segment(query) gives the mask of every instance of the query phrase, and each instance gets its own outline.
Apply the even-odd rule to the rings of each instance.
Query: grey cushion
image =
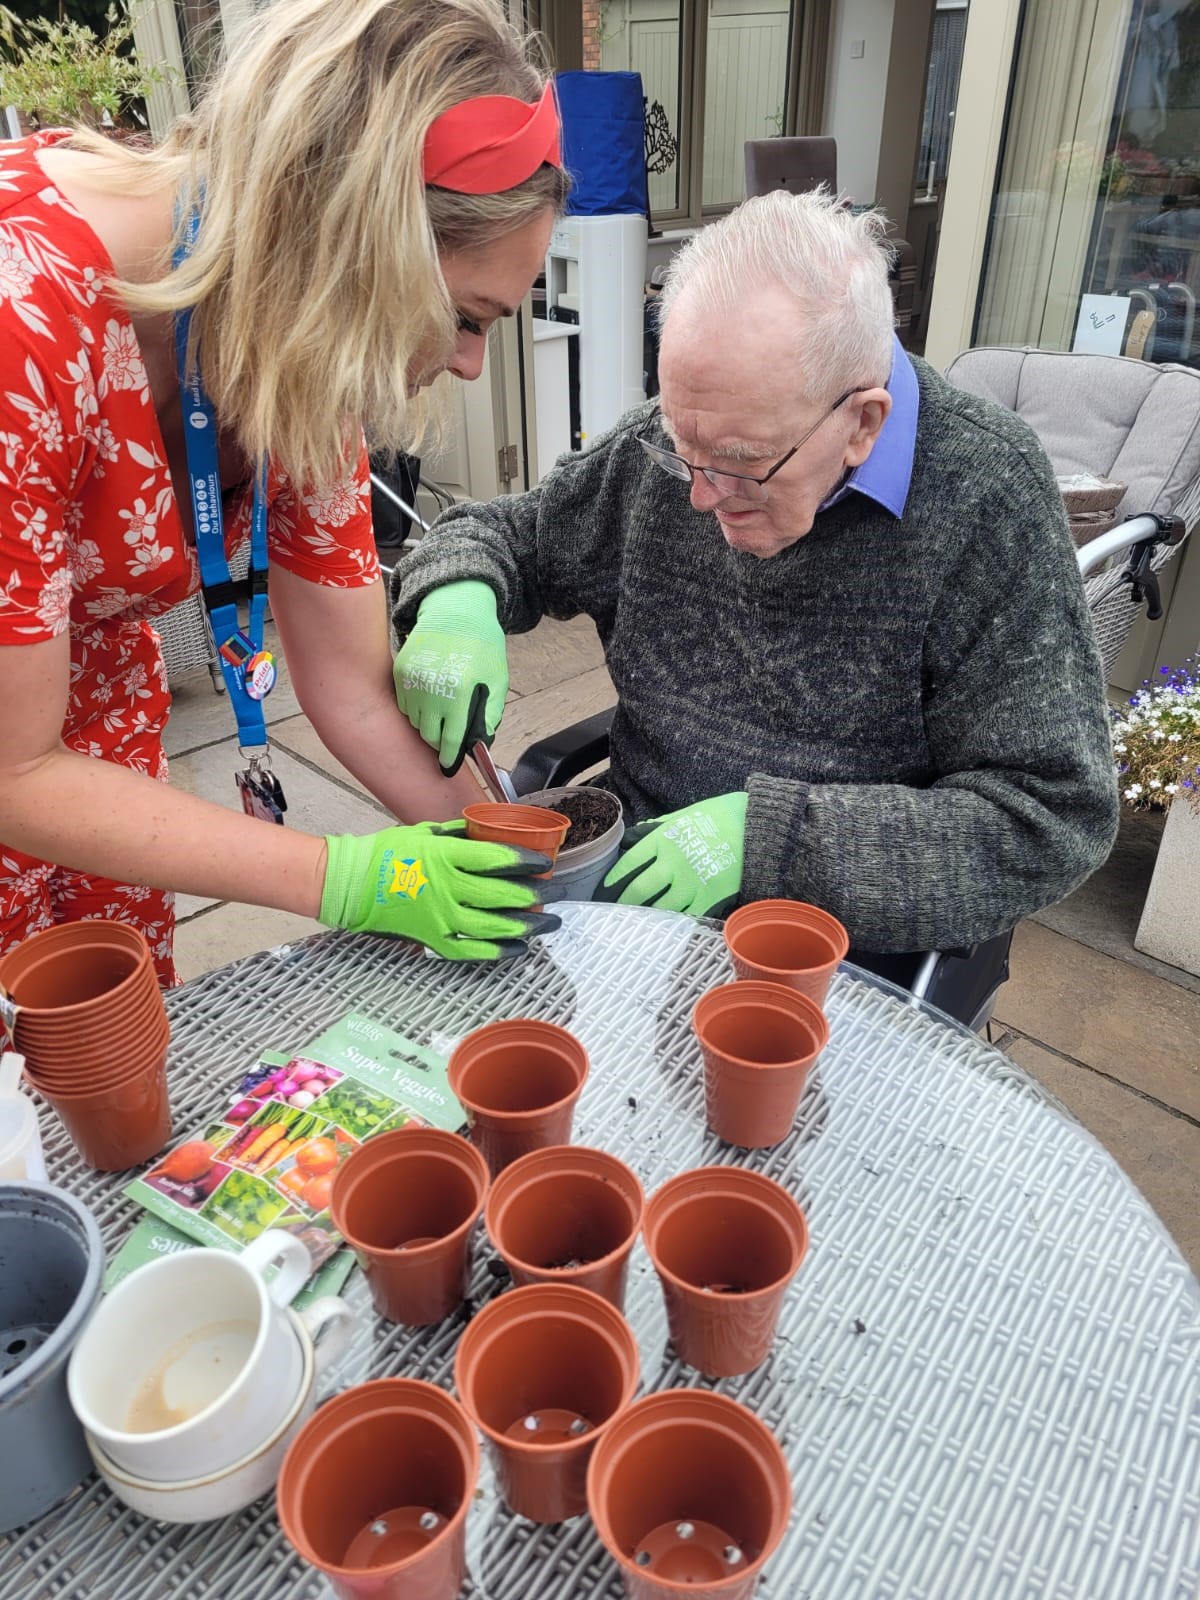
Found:
[[[1119,510],[1122,519],[1143,513],[1171,514],[1188,488],[1200,477],[1200,372],[1177,364],[1156,365],[1127,357],[1048,351],[1017,347],[984,347],[963,352],[950,363],[945,375],[953,385],[992,400],[1019,414],[1037,433],[1058,475],[1088,472],[1129,485]]]

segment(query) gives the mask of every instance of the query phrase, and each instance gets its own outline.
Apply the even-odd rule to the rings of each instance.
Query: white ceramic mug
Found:
[[[300,1394],[278,1429],[253,1452],[222,1471],[192,1480],[166,1483],[134,1477],[111,1461],[93,1435],[85,1435],[97,1471],[117,1498],[146,1517],[162,1522],[191,1524],[225,1518],[273,1491],[289,1444],[316,1407],[318,1385],[314,1347],[296,1313],[287,1312],[304,1353],[304,1368]]]
[[[75,1414],[113,1464],[140,1478],[162,1483],[180,1482],[219,1472],[257,1450],[277,1429],[296,1403],[304,1375],[304,1350],[285,1310],[311,1273],[311,1260],[304,1244],[294,1236],[275,1229],[258,1237],[239,1256],[219,1249],[191,1250],[157,1260],[125,1279],[104,1299],[76,1345],[68,1371],[68,1391]],[[340,1355],[349,1337],[352,1313],[344,1301],[328,1296],[306,1308],[299,1319],[315,1344],[319,1372]],[[263,1275],[276,1262],[280,1270],[269,1283]]]

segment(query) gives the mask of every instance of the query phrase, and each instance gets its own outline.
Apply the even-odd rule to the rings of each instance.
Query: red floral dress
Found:
[[[194,593],[199,583],[197,564],[181,523],[164,447],[134,329],[118,300],[103,288],[112,266],[92,229],[47,180],[35,152],[70,135],[52,132],[0,145],[0,646],[33,644],[70,631],[71,669],[63,742],[75,751],[168,780],[161,740],[171,703],[153,619]],[[173,895],[69,871],[0,843],[0,954],[33,931],[64,921],[110,916],[142,928],[154,952],[161,982],[172,983]],[[346,587],[378,582],[365,451],[348,480],[315,494],[303,494],[274,472],[268,487],[270,560],[309,581]],[[249,536],[249,496],[226,518],[231,551]]]

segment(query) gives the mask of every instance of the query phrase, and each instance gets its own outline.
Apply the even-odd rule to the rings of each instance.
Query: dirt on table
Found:
[[[616,802],[614,797],[601,790],[582,787],[552,802],[534,801],[571,818],[571,827],[564,838],[563,850],[588,844],[601,837],[616,821]]]

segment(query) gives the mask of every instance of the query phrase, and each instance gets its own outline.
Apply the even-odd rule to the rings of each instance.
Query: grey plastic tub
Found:
[[[83,1204],[48,1183],[0,1182],[0,1535],[20,1526],[49,1509],[92,1470],[82,1430],[69,1404],[66,1382],[67,1359],[100,1294],[104,1255],[98,1226]]]
[[[587,787],[586,793],[600,796],[615,809],[614,821],[604,834],[584,845],[560,851],[551,880],[541,895],[544,904],[564,900],[589,901],[617,858],[624,829],[623,810],[617,797],[605,790]],[[521,797],[521,803],[555,809],[557,802],[574,793],[584,792],[584,786],[572,787],[568,786],[544,790]]]

